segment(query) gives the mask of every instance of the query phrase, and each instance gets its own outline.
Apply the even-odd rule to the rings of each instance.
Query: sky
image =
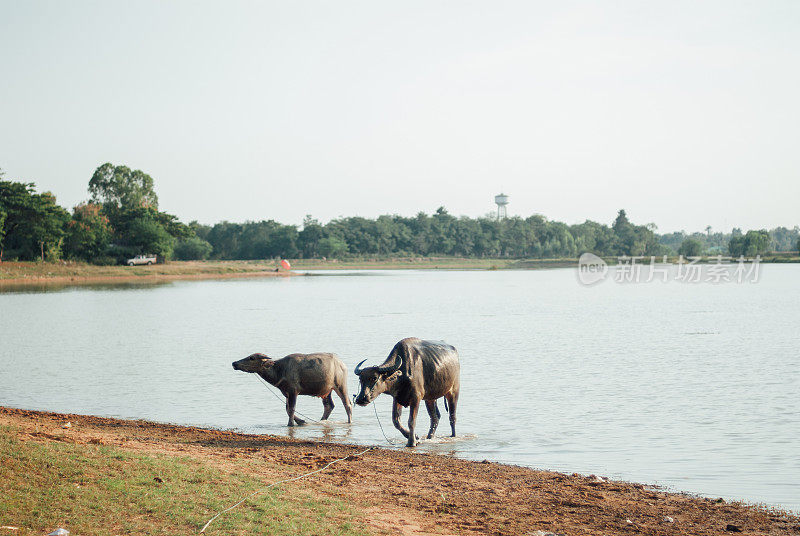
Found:
[[[144,171],[154,178],[161,210],[204,223],[269,219],[299,225],[307,213],[324,222],[340,216],[431,213],[443,205],[453,215],[481,216],[495,210],[494,194],[509,194],[508,215],[538,215],[572,224],[589,219],[610,224],[621,207],[635,224],[656,223],[660,232],[800,226],[800,2],[795,0],[642,2],[500,1],[381,2],[33,1],[0,0],[0,166],[8,179],[30,181],[56,194],[59,203],[69,208],[88,198],[87,186],[94,169],[106,161]]]

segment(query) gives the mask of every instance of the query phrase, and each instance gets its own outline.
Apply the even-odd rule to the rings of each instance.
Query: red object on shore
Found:
[[[280,261],[280,265],[285,269],[290,271],[291,267],[290,263],[286,260],[285,259]]]

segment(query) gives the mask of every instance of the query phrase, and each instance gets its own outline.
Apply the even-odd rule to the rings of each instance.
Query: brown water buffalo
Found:
[[[431,421],[428,439],[434,436],[440,417],[436,402],[439,397],[445,397],[445,407],[449,412],[452,436],[455,437],[456,411],[460,386],[460,367],[457,350],[453,347],[442,342],[426,341],[415,338],[406,338],[397,343],[383,364],[362,369],[363,361],[357,366],[355,372],[360,378],[360,391],[355,401],[357,405],[366,406],[382,393],[387,393],[394,398],[392,417],[394,426],[408,439],[407,446],[412,447],[416,445],[418,438],[415,434],[416,420],[420,401],[424,401]],[[407,430],[400,423],[402,407],[409,407],[410,411]]]
[[[255,353],[247,357],[232,363],[234,369],[257,374],[280,390],[286,398],[286,409],[289,419],[288,426],[305,424],[305,421],[295,416],[295,408],[298,395],[322,397],[324,410],[321,420],[326,420],[334,408],[332,394],[334,390],[343,403],[348,419],[348,423],[352,421],[352,403],[348,397],[347,384],[347,369],[343,362],[334,353],[290,354],[276,361],[260,353]]]

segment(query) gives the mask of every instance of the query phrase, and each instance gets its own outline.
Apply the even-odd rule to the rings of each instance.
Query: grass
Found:
[[[46,534],[58,527],[65,528],[75,535],[106,535],[139,534],[168,535],[196,534],[210,517],[268,483],[254,478],[248,472],[228,472],[208,466],[191,458],[140,454],[109,446],[72,444],[52,441],[42,443],[18,439],[12,427],[0,427],[0,524],[20,527],[13,534]],[[354,535],[368,533],[348,506],[339,501],[313,496],[298,486],[290,489],[271,488],[220,517],[207,529],[206,534],[333,535]]]

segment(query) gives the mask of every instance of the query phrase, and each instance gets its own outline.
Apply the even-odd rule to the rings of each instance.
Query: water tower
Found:
[[[497,205],[497,215],[498,221],[507,217],[506,207],[509,202],[509,196],[502,193],[495,196],[495,202]]]

